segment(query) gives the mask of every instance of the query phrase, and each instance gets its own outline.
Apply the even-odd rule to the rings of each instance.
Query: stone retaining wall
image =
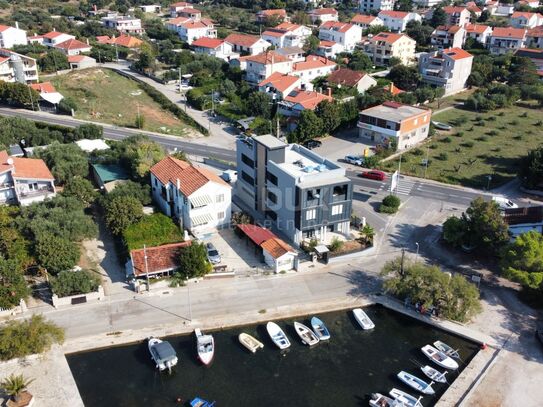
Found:
[[[90,301],[97,300],[102,301],[105,297],[103,288],[100,284],[97,291],[95,292],[85,294],[81,294],[63,297],[59,297],[54,293],[52,297],[53,307],[57,308],[64,305],[73,305],[81,303],[85,303]]]

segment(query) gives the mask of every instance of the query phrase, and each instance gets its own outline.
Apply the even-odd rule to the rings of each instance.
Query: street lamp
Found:
[[[419,249],[419,243],[417,242],[415,242],[416,246],[416,261],[418,261]]]

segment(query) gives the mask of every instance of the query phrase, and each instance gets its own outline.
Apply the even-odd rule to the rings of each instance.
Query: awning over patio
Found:
[[[209,223],[213,221],[213,217],[210,214],[206,213],[204,214],[191,216],[192,227],[193,227]]]
[[[205,206],[212,203],[212,198],[208,195],[200,195],[198,196],[191,196],[190,195],[189,200],[193,206],[193,207],[197,208],[200,207]]]

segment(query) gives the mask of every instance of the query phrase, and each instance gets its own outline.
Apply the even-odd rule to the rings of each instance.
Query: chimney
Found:
[[[94,3],[93,8],[95,13],[97,13],[97,5],[95,4]]]
[[[180,181],[178,177],[176,181],[176,186],[179,191],[180,188]]]
[[[18,29],[19,29],[19,25],[17,21],[15,23],[15,28]]]
[[[330,87],[328,87],[327,91],[327,95],[330,97],[332,97],[332,88]]]
[[[56,28],[54,26],[53,28],[53,32],[56,32]]]
[[[89,39],[87,38],[86,40],[86,44],[89,45],[91,45],[89,43]]]
[[[389,92],[392,94],[394,91],[394,83],[392,82],[391,81],[390,86]]]

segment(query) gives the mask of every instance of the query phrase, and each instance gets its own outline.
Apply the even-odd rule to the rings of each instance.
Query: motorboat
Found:
[[[198,358],[204,365],[208,365],[212,362],[214,355],[215,348],[214,347],[214,338],[210,335],[203,334],[199,328],[196,328],[195,331],[197,350]]]
[[[246,348],[253,353],[255,353],[258,349],[262,349],[264,347],[263,343],[257,340],[257,339],[250,335],[245,333],[240,333],[238,337],[239,340],[242,345]]]
[[[459,366],[458,363],[444,353],[430,345],[424,345],[421,349],[424,354],[432,361],[438,365],[444,368],[452,370],[458,369]]]
[[[456,350],[450,346],[443,342],[438,340],[433,343],[434,347],[448,356],[456,359],[460,359],[460,356],[457,350]]]
[[[370,406],[375,407],[401,407],[401,404],[396,402],[395,400],[382,394],[378,393],[372,393],[369,402]]]
[[[148,339],[148,346],[151,356],[155,363],[157,368],[161,371],[167,370],[171,372],[171,368],[177,365],[178,359],[175,351],[169,342],[161,340],[157,338],[152,337]]]
[[[266,326],[267,331],[270,337],[277,347],[282,350],[290,347],[290,342],[286,335],[283,331],[276,323],[272,322],[268,322]]]
[[[302,343],[307,345],[311,347],[312,346],[316,345],[319,341],[319,339],[315,333],[308,327],[298,322],[294,322],[294,327],[296,332],[302,341]]]
[[[352,311],[354,316],[356,320],[364,330],[368,330],[372,329],[376,326],[375,325],[366,313],[360,308],[357,308]]]
[[[393,388],[389,391],[389,395],[403,407],[423,407],[421,402],[422,396],[417,398],[401,390]]]
[[[211,402],[205,400],[199,397],[195,397],[194,399],[190,401],[190,406],[193,407],[211,407],[215,406],[215,401]]]
[[[330,335],[329,331],[323,321],[321,320],[317,317],[312,317],[310,322],[313,330],[319,339],[321,341],[328,340],[330,339]]]
[[[398,378],[407,385],[418,391],[422,393],[432,395],[436,393],[432,387],[433,382],[428,383],[421,379],[409,373],[404,371],[400,371],[397,375]]]
[[[421,367],[422,372],[429,378],[434,381],[440,383],[446,383],[446,379],[445,376],[448,372],[441,372],[434,368],[430,366],[426,365],[426,366]]]

